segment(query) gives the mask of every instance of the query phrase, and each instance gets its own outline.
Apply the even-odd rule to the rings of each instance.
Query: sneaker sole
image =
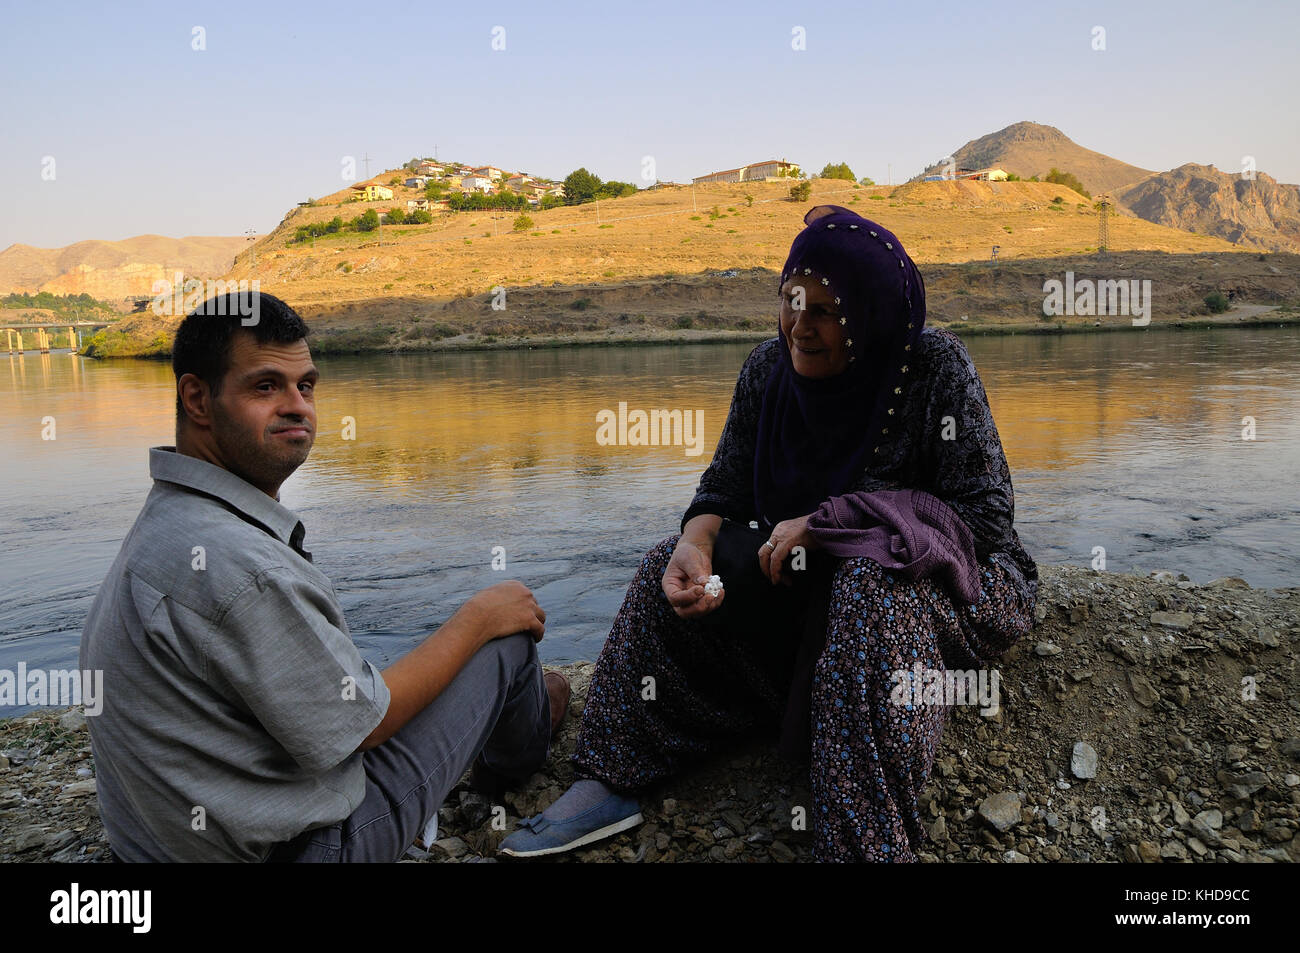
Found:
[[[563,845],[534,850],[521,851],[505,848],[499,852],[510,856],[523,857],[538,856],[566,852],[588,844],[625,831],[643,823],[643,815],[638,812],[629,817],[591,832]]]

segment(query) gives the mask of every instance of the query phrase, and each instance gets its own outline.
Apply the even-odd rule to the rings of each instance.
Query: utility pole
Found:
[[[365,167],[365,177],[367,181],[369,178],[369,163],[370,159],[367,152],[363,158],[363,162]]]

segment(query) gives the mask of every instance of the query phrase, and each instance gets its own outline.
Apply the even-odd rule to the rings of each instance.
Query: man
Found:
[[[542,673],[534,645],[544,634],[545,614],[524,584],[508,581],[477,593],[419,646],[381,672],[360,658],[332,585],[304,550],[304,524],[277,500],[281,484],[308,458],[316,431],[314,394],[317,378],[300,316],[274,296],[254,292],[213,297],[183,319],[172,351],[177,387],[176,446],[150,449],[151,491],[90,611],[81,645],[81,667],[104,672],[105,708],[89,725],[97,773],[100,808],[114,854],[124,861],[396,861],[413,842],[472,760],[476,786],[494,795],[540,768],[568,701],[569,683],[557,673]]]

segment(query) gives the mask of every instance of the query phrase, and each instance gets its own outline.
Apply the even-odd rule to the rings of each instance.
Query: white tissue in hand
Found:
[[[710,576],[704,587],[706,594],[710,596],[716,597],[723,588],[722,582],[719,576],[715,574]]]

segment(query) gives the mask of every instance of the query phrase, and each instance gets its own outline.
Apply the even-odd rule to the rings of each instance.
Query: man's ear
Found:
[[[189,421],[204,426],[211,426],[211,407],[212,399],[209,387],[203,380],[193,373],[185,373],[177,381],[178,397]]]

